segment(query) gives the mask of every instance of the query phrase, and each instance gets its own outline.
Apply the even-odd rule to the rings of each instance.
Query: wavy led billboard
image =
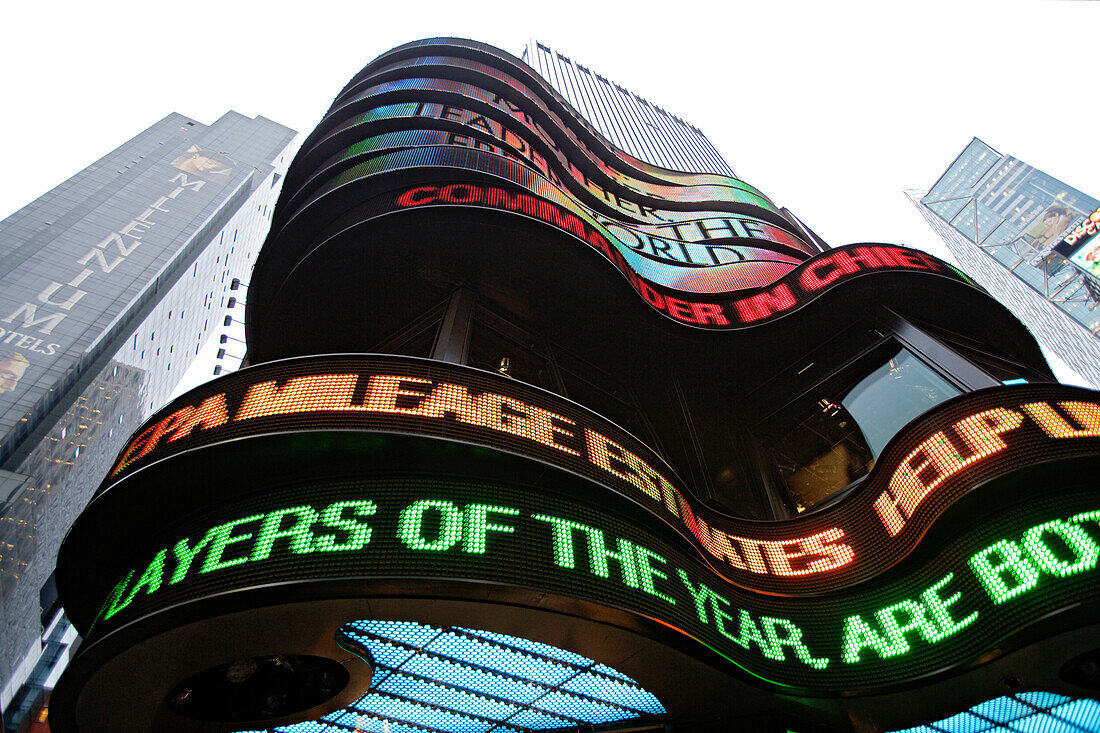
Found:
[[[756,291],[785,277],[822,249],[758,190],[740,180],[711,174],[669,172],[618,154],[526,67],[490,48],[470,42],[441,43],[436,56],[428,43],[414,54],[408,49],[372,64],[340,94],[326,118],[304,146],[288,179],[273,224],[269,258],[262,258],[256,298],[267,299],[283,282],[283,273],[334,233],[321,224],[352,205],[357,223],[407,210],[434,207],[486,207],[540,222],[596,248],[645,301],[672,319],[706,328],[738,327],[779,311],[805,286],[812,293],[821,287],[813,274],[749,304],[722,295]],[[831,265],[846,274],[877,268],[928,269],[958,277],[943,264],[899,248],[880,248]],[[416,185],[428,174],[435,182]]]
[[[298,720],[359,721],[351,702],[368,681],[340,629],[369,620],[438,629],[472,627],[597,659],[653,693],[672,724],[795,711],[802,719],[843,729],[859,716],[909,722],[906,694],[940,684],[929,712],[972,701],[966,684],[944,691],[952,676],[1004,674],[1025,653],[1090,634],[1100,560],[1100,507],[1093,486],[1100,454],[1100,400],[1095,392],[1050,384],[1003,385],[992,373],[1044,378],[1038,347],[1018,322],[950,265],[904,246],[864,243],[824,250],[799,221],[735,178],[663,170],[616,151],[523,63],[472,40],[437,39],[401,46],[368,65],[340,94],[292,163],[248,292],[249,367],[193,389],[154,414],[129,441],[64,543],[57,579],[68,615],[87,640],[54,698],[61,731],[119,715],[108,701],[122,688],[134,703],[126,714],[156,729],[184,728],[204,705],[265,728]],[[762,468],[766,430],[806,399],[815,420],[841,418],[824,387],[843,370],[888,352],[925,365],[949,390],[908,381],[919,407],[879,431],[884,448],[806,511],[738,512],[736,501],[775,489],[779,467]],[[346,666],[353,681],[327,703],[314,687],[281,713],[263,697],[249,708],[224,680],[244,667],[269,669],[284,655]],[[873,364],[885,385],[918,379],[894,358]],[[969,361],[983,340],[1013,355]]]
[[[70,616],[98,637],[135,618],[212,597],[269,585],[352,577],[424,577],[534,588],[598,603],[670,626],[758,679],[815,693],[888,687],[963,663],[1046,615],[1094,596],[1100,551],[1099,511],[1088,479],[1043,485],[1040,498],[1021,497],[1012,477],[1031,465],[1093,457],[1100,446],[1100,404],[1089,391],[1051,385],[1009,387],[966,395],[905,429],[888,447],[869,478],[844,502],[806,517],[766,524],[739,521],[698,503],[671,469],[629,434],[556,396],[498,376],[424,360],[349,356],[288,360],[246,369],[190,393],[158,414],[134,437],[73,533],[76,539],[130,513],[143,517],[151,531],[122,556],[132,566],[109,569],[107,558],[65,558],[68,573],[79,572],[93,602],[69,605]],[[368,456],[357,469],[326,467],[325,454],[331,434],[407,435],[422,441],[470,444],[544,463],[607,490],[602,504],[562,488],[533,492],[519,483],[380,475]],[[212,448],[273,439],[304,445],[299,472],[261,458],[253,470],[264,492],[228,501],[240,489],[224,488],[216,505],[180,516],[155,493],[166,472],[184,474]],[[955,526],[974,506],[997,506],[986,520]],[[639,508],[648,519],[627,521]]]
[[[599,483],[637,502],[690,539],[734,583],[750,590],[799,594],[842,587],[877,574],[907,555],[939,514],[976,484],[1030,461],[1092,454],[1100,445],[1100,405],[1088,391],[1036,386],[967,395],[912,425],[883,454],[858,494],[842,504],[788,522],[763,525],[727,516],[700,503],[668,464],[635,438],[598,415],[547,392],[465,368],[424,360],[346,355],[275,362],[245,370],[197,390],[158,413],[128,444],[98,495],[107,494],[114,483],[166,457],[213,444],[281,431],[359,430],[403,433],[470,442],[531,457]]]

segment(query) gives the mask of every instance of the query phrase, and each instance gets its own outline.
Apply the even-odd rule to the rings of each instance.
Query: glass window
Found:
[[[765,443],[777,467],[784,498],[795,511],[802,512],[820,503],[868,473],[886,445],[899,429],[933,406],[959,394],[960,390],[896,342],[890,342],[866,357],[827,378],[767,420]]]
[[[554,344],[553,346],[512,322],[484,307],[477,307],[473,321],[467,361],[468,365],[516,379],[562,395],[601,415],[625,429],[662,455],[663,451],[633,393],[621,378],[616,378]]]
[[[474,323],[469,346],[468,365],[494,372],[554,391],[560,391],[545,351],[533,336],[479,307]]]
[[[386,353],[422,357],[430,357],[443,315],[443,306],[437,305],[424,315],[408,325],[391,334],[373,346],[370,351],[377,353]]]

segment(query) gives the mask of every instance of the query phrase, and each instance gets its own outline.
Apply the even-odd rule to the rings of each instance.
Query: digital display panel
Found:
[[[601,417],[551,393],[488,372],[416,358],[347,355],[288,360],[249,368],[187,393],[152,418],[128,444],[97,496],[154,461],[207,445],[280,431],[362,430],[431,436],[487,446],[555,465],[627,497],[682,533],[729,582],[746,588],[788,594],[815,593],[852,584],[881,572],[909,554],[937,517],[976,486],[1027,464],[1100,451],[1100,406],[1089,391],[1058,385],[1027,385],[996,388],[959,397],[919,417],[886,447],[868,478],[844,503],[787,521],[764,523],[740,520],[706,507],[652,450]]]
[[[1074,251],[1069,261],[1093,277],[1100,278],[1100,248],[1097,244],[1096,235],[1100,227],[1100,209],[1097,209],[1073,228],[1062,241]]]
[[[709,183],[686,186],[636,178],[611,168],[569,133],[568,127],[556,116],[550,116],[550,132],[522,109],[528,105],[517,104],[508,98],[516,96],[517,90],[509,89],[505,94],[443,79],[418,78],[385,83],[369,87],[347,104],[362,105],[395,89],[423,91],[428,99],[447,99],[451,104],[425,102],[417,107],[416,114],[424,118],[456,122],[478,138],[505,144],[512,148],[510,156],[521,155],[557,185],[563,186],[566,178],[580,184],[590,197],[603,200],[614,209],[642,220],[660,220],[658,212],[664,213],[658,202],[657,208],[623,199],[591,179],[577,165],[596,166],[602,175],[638,196],[661,201],[702,204],[707,201],[744,204],[777,213],[779,209],[752,186],[733,178],[724,179],[725,185]],[[464,141],[454,141],[450,144],[487,148]],[[453,58],[448,65],[458,66],[465,62]],[[563,144],[563,136],[572,144]],[[537,150],[545,151],[544,158]]]
[[[1100,512],[1088,487],[1064,494],[1059,487],[1040,487],[1032,501],[1009,505],[952,537],[934,537],[937,548],[883,583],[862,584],[843,593],[806,598],[759,595],[727,584],[664,528],[641,527],[606,509],[525,489],[476,481],[396,479],[346,479],[272,488],[267,493],[196,514],[161,535],[160,544],[133,554],[134,566],[102,591],[102,606],[90,635],[92,640],[131,619],[191,600],[275,583],[344,578],[460,580],[526,588],[607,605],[677,631],[688,648],[698,643],[763,681],[822,693],[887,686],[967,662],[1041,617],[1097,595],[1096,571],[1100,558]],[[463,596],[452,586],[441,597]]]
[[[628,240],[623,226],[607,226],[569,202],[569,198],[527,169],[506,160],[487,158],[484,162],[501,176],[509,176],[546,195],[538,195],[509,186],[463,183],[416,186],[399,190],[395,196],[382,196],[362,202],[356,209],[356,217],[364,222],[397,210],[429,210],[435,207],[481,208],[511,213],[543,222],[582,242],[612,264],[624,276],[633,290],[651,307],[676,322],[707,329],[728,330],[753,327],[779,319],[843,283],[872,273],[921,272],[969,283],[963,274],[927,253],[887,244],[859,244],[835,248],[798,263],[772,259],[775,254],[752,248],[748,239],[722,248],[714,243],[691,250],[687,242],[678,257],[713,257],[714,266],[676,266],[678,277],[705,280],[710,286],[727,285],[736,292],[726,296],[711,295],[704,299],[698,294],[661,286],[661,271],[671,267],[671,240],[660,242],[635,229]],[[411,150],[392,156],[427,167],[449,165],[472,156],[442,148]],[[346,171],[331,184],[333,189],[372,174],[378,160]],[[743,295],[735,291],[747,288],[761,271],[769,271],[769,286]],[[652,256],[659,243],[668,262]],[[286,236],[301,235],[291,222]],[[721,226],[713,220],[696,225]]]
[[[1053,249],[1067,258],[1079,250],[1095,236],[1100,226],[1100,208],[1088,215],[1081,217],[1073,223],[1060,242]]]
[[[687,293],[726,293],[771,285],[821,248],[755,188],[733,177],[668,171],[622,156],[526,68],[500,57],[484,54],[455,54],[433,49],[437,55],[392,60],[345,89],[298,157],[276,219],[275,232],[285,223],[289,230],[280,236],[300,240],[289,232],[327,218],[309,214],[328,199],[349,197],[353,188],[392,188],[392,180],[415,168],[447,167],[447,177],[474,182],[490,172],[587,220],[639,276],[656,285]],[[354,195],[360,202],[373,196],[361,190]],[[664,309],[675,316],[679,308],[675,303]]]
[[[350,110],[364,106],[364,100],[376,107],[375,97],[398,90],[415,90],[428,103],[444,100],[473,107],[488,120],[475,123],[488,132],[492,113],[501,112],[497,119],[512,129],[524,131],[530,139],[568,167],[584,165],[597,167],[600,175],[625,187],[664,200],[704,200],[708,197],[691,191],[723,190],[731,193],[712,195],[717,200],[734,198],[775,211],[779,211],[759,190],[736,178],[711,174],[693,174],[667,170],[626,156],[600,136],[576,111],[562,103],[555,93],[526,67],[517,66],[497,54],[492,59],[492,65],[457,55],[438,55],[395,61],[375,69],[368,78],[353,83],[339,96],[330,113],[342,118]],[[378,83],[378,75],[404,78]],[[463,75],[463,82],[452,81],[457,72]],[[507,141],[506,134],[498,134],[497,139]],[[579,172],[567,174],[581,180]],[[452,113],[443,118],[457,118]]]
[[[622,156],[524,65],[478,44],[449,40],[406,49],[369,66],[346,87],[296,158],[273,223],[273,232],[258,261],[252,302],[267,302],[269,284],[287,288],[286,273],[325,246],[326,228],[337,215],[343,227],[363,225],[360,234],[369,242],[372,220],[403,210],[430,227],[433,207],[490,209],[536,220],[584,242],[612,264],[645,302],[671,320],[691,327],[719,330],[753,327],[778,319],[842,283],[871,273],[923,272],[970,284],[963,274],[927,254],[896,246],[864,243],[822,252],[807,232],[753,187],[732,177],[669,171]]]
[[[554,226],[587,243],[615,265],[648,304],[677,321],[705,327],[735,328],[755,325],[772,320],[802,305],[836,284],[871,271],[925,271],[963,280],[954,269],[926,253],[890,245],[851,245],[830,250],[798,265],[784,264],[772,272],[776,279],[786,275],[781,282],[753,296],[712,302],[697,302],[689,296],[676,297],[658,290],[648,282],[660,282],[661,277],[644,278],[656,274],[654,262],[638,256],[636,249],[615,238],[606,227],[544,199],[503,188],[468,184],[450,184],[443,186],[421,186],[405,191],[394,199],[395,206],[406,208],[436,205],[482,206],[526,215]],[[716,267],[725,269],[727,275],[719,277],[704,276],[714,283],[729,277],[732,270],[743,267],[756,274],[771,267],[763,260],[750,260],[742,253],[736,262]]]

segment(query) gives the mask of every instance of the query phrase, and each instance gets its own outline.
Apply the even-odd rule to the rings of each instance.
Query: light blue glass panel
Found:
[[[368,692],[354,704],[356,710],[371,713],[382,718],[393,718],[397,720],[437,729],[467,733],[484,733],[493,727],[494,723],[478,720],[448,711]]]
[[[363,637],[357,637],[368,649],[376,665],[384,667],[395,668],[400,666],[415,653],[411,650],[374,639]]]
[[[541,643],[491,632],[458,628],[442,629],[415,623],[360,620],[344,626],[340,633],[369,652],[377,667],[372,689],[346,710],[334,713],[293,733],[317,733],[341,730],[357,730],[383,733],[388,723],[390,733],[421,733],[424,728],[452,733],[517,733],[521,730],[573,729],[579,724],[600,725],[665,711],[655,697],[620,672],[576,654]]]
[[[551,714],[531,709],[527,709],[508,719],[508,723],[518,726],[542,730],[550,730],[564,728],[576,728],[576,722]]]
[[[1006,725],[1007,730],[1013,733],[1082,733],[1065,722],[1057,719],[1046,713],[1038,713],[1022,718]]]
[[[891,733],[1088,733],[1100,731],[1100,702],[1087,699],[1072,700],[1065,696],[1049,692],[1035,691],[995,698],[974,706],[967,712],[963,712],[937,722]]]
[[[977,219],[976,205],[972,200],[951,220],[950,225],[968,240],[977,244],[977,229],[976,225]]]
[[[361,731],[365,733],[425,733],[424,729],[391,720],[369,715],[357,715],[351,714],[341,721],[342,728],[328,728],[324,733],[346,733],[350,731]],[[463,733],[458,730],[453,733]]]
[[[973,191],[981,178],[1003,158],[998,153],[980,140],[974,139],[936,183],[925,198],[930,199],[945,198]]]
[[[588,672],[582,672],[561,686],[561,689],[614,703],[644,713],[656,713],[663,712],[663,708],[652,694],[638,687]]]
[[[569,717],[587,721],[593,723],[603,723],[634,717],[620,709],[591,700],[559,692],[551,692],[538,700],[533,704],[538,708]]]
[[[349,625],[366,633],[393,640],[400,640],[404,645],[420,648],[442,632],[438,628],[411,622],[379,621],[364,621],[353,622]]]
[[[331,733],[332,727],[316,721],[308,721],[290,726],[280,727],[276,729],[279,733]]]
[[[498,698],[478,695],[460,690],[453,687],[410,677],[399,673],[393,673],[383,682],[372,685],[372,690],[388,693],[448,709],[500,721],[519,711],[521,707],[503,701]]]
[[[988,730],[997,724],[978,717],[968,712],[963,712],[940,721],[934,724],[936,728],[940,729],[948,733],[980,733]]]
[[[418,675],[446,681],[446,683],[488,695],[497,696],[513,702],[528,703],[545,692],[545,687],[447,661],[421,655],[412,659],[404,666],[404,670]]]
[[[1059,718],[1079,727],[1083,730],[1092,731],[1100,730],[1100,701],[1086,699],[1078,699],[1051,709],[1051,714]]]
[[[1005,723],[1025,716],[1033,712],[1032,708],[1009,696],[1003,696],[982,703],[972,708],[971,712],[999,723]]]
[[[500,647],[490,643],[448,634],[435,639],[427,646],[426,651],[466,662],[470,664],[549,685],[557,685],[575,674],[575,669]]]
[[[1018,693],[1016,698],[1043,710],[1067,702],[1072,698],[1050,692],[1037,691]]]
[[[557,647],[517,637],[489,632],[455,627],[460,631],[465,631],[485,639],[499,643],[506,646],[510,646],[581,667],[587,667],[593,664],[593,660]]]
[[[995,230],[1003,228],[1004,219],[984,206],[980,205],[977,207],[978,215],[978,219],[977,242],[985,241]]]
[[[927,208],[945,221],[950,221],[962,208],[967,203],[967,199],[953,199],[955,200],[941,201],[927,204]]]

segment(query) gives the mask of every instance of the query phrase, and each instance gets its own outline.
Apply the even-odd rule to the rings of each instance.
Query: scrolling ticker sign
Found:
[[[541,390],[473,370],[412,359],[346,356],[292,360],[249,368],[184,396],[152,419],[131,441],[83,521],[94,522],[119,502],[140,502],[144,474],[228,441],[347,431],[460,441],[538,461],[597,483],[651,516],[645,525],[626,523],[614,509],[570,495],[537,494],[499,482],[422,477],[408,481],[362,474],[297,481],[181,518],[143,508],[142,515],[162,525],[112,573],[95,572],[99,603],[71,608],[73,620],[100,635],[125,621],[207,595],[294,579],[395,574],[517,584],[614,606],[672,627],[754,676],[775,684],[819,693],[889,686],[964,662],[1038,618],[1094,595],[1100,551],[1100,508],[1087,480],[1047,487],[1029,499],[999,480],[1035,463],[1093,457],[1100,443],[1100,406],[1090,392],[1052,385],[992,389],[967,395],[918,420],[892,442],[856,495],[810,517],[764,525],[723,516],[694,501],[668,466],[631,437],[596,415]],[[998,506],[982,521],[947,532],[973,503]],[[925,542],[938,545],[935,553],[921,552]]]

